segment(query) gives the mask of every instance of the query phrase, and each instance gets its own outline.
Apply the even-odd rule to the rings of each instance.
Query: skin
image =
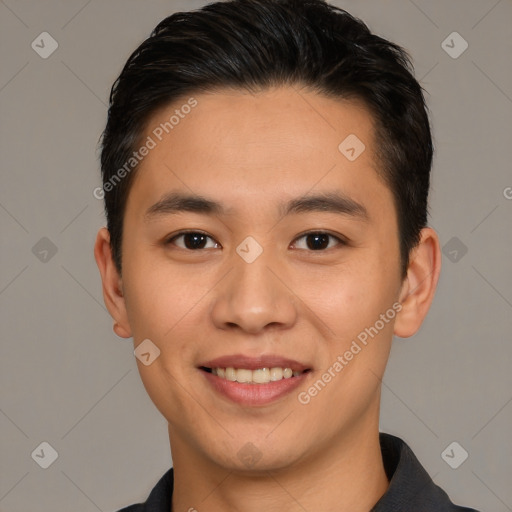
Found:
[[[167,420],[176,481],[172,510],[297,511],[309,510],[367,512],[385,492],[389,484],[384,471],[378,439],[381,382],[394,334],[406,338],[417,332],[431,304],[439,276],[441,258],[438,237],[430,227],[422,230],[420,244],[412,251],[406,279],[401,280],[397,220],[392,195],[378,174],[372,117],[362,104],[328,98],[288,85],[256,93],[227,90],[194,95],[199,104],[142,161],[129,194],[124,221],[121,277],[113,264],[107,228],[99,230],[94,253],[102,277],[104,298],[120,337],[133,337],[135,348],[147,337],[162,351],[149,367],[136,360],[143,384],[158,409]],[[306,363],[312,370],[301,387],[268,406],[243,407],[221,397],[207,383],[199,363],[229,354],[276,354]],[[302,212],[283,217],[277,210],[280,203],[312,193],[339,191],[367,208],[368,219],[331,212]],[[296,399],[299,392],[308,389],[347,350],[360,332],[371,326],[397,301],[403,309],[305,406]],[[144,213],[168,191],[192,192],[224,204],[226,214],[168,213],[145,220]],[[186,249],[183,237],[166,244],[167,239],[183,230],[198,230],[211,236],[205,249]],[[350,134],[355,134],[367,147],[355,161],[349,161],[337,147]],[[246,263],[235,250],[248,235],[254,238],[264,250],[254,262]],[[345,245],[330,237],[328,249],[311,250],[303,233],[323,231],[347,240]],[[145,137],[188,99],[160,110],[152,119]],[[250,468],[236,453],[250,441],[260,459]]]

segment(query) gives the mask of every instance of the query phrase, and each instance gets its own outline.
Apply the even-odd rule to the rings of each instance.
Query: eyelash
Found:
[[[335,240],[339,243],[334,247],[344,246],[348,245],[346,240],[341,237],[325,231],[309,231],[302,234],[295,238],[294,241],[295,242],[310,235],[325,235]],[[200,231],[182,231],[165,240],[165,245],[173,244],[175,240],[188,234],[194,234],[203,235],[212,240],[214,240],[211,236],[204,232]],[[310,252],[324,252],[330,249],[333,249],[333,247],[329,247],[325,249],[312,250],[310,249],[298,249],[301,250],[307,250]],[[198,249],[191,249],[179,247],[181,249],[192,252],[198,252],[204,250],[204,248]]]

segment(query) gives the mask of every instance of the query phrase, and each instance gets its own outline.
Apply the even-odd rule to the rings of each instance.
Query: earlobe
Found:
[[[122,288],[122,280],[113,261],[110,243],[110,236],[109,231],[105,228],[101,228],[98,232],[94,248],[94,255],[101,276],[104,301],[106,306],[114,321],[113,331],[119,336],[124,338],[128,338],[132,336],[131,330],[127,316],[125,300]]]
[[[435,292],[440,274],[441,260],[441,254],[438,236],[432,228],[425,228],[421,230],[420,242],[411,252],[409,266],[400,294],[399,300],[402,305],[402,309],[397,316],[394,327],[394,335],[401,337],[410,337],[418,331],[431,305]]]

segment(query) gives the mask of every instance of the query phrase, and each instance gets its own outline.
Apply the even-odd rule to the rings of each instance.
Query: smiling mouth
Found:
[[[294,378],[311,371],[310,369],[302,370],[294,370],[288,367],[257,368],[253,370],[249,369],[228,367],[224,368],[220,367],[210,368],[202,366],[199,369],[216,376],[221,379],[233,382],[248,384],[266,384],[272,382],[276,382],[281,380]]]

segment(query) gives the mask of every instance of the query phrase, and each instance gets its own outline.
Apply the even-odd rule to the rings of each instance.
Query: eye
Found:
[[[191,231],[179,233],[170,238],[165,242],[167,244],[172,244],[186,250],[196,250],[200,249],[217,248],[221,246],[209,236],[201,232]],[[208,245],[208,239],[212,241],[213,245],[212,244]],[[180,239],[180,243],[176,242]]]
[[[296,239],[295,243],[293,244],[295,248],[302,249],[308,249],[314,251],[321,251],[327,249],[332,248],[332,244],[330,244],[330,239],[339,242],[334,246],[339,245],[346,245],[346,242],[341,238],[326,232],[310,232],[302,235]],[[296,242],[297,240],[301,240],[305,238],[305,244],[303,243],[301,244]]]

